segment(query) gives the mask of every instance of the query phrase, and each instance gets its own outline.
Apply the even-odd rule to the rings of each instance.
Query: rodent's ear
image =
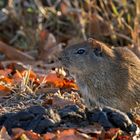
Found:
[[[95,47],[99,46],[97,47],[102,47],[101,43],[98,41],[92,38],[90,38],[89,37],[88,42],[91,46]]]
[[[92,38],[91,38],[89,38],[88,41],[88,43],[92,44],[94,40],[95,42],[96,40]]]
[[[103,50],[102,45],[99,43],[100,42],[94,39],[90,38],[89,37],[88,42],[93,48],[94,52],[96,56],[102,56],[102,52]]]

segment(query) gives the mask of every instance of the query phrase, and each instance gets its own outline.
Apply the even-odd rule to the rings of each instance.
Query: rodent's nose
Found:
[[[58,60],[61,61],[63,59],[60,57],[58,57]]]

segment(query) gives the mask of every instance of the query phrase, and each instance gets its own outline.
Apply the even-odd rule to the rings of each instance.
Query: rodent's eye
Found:
[[[80,49],[75,53],[80,54],[84,54],[85,53],[85,49],[82,48]]]
[[[101,48],[96,48],[94,49],[94,53],[96,56],[100,56],[101,58],[102,54]]]

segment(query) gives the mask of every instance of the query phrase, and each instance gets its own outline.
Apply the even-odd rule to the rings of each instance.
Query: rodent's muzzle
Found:
[[[58,58],[59,63],[60,62],[63,67],[67,69],[69,67],[70,63],[69,57],[68,57],[62,52]]]

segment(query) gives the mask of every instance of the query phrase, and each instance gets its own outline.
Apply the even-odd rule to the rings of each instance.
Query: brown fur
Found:
[[[92,39],[88,41],[84,42],[67,47],[63,52],[61,56],[61,61],[64,67],[67,68],[74,77],[81,91],[82,95],[85,100],[85,102],[89,107],[93,107],[94,105],[103,106],[105,105],[108,106],[119,109],[123,111],[129,111],[130,109],[135,107],[137,103],[140,103],[140,61],[139,59],[133,52],[126,48],[116,48],[112,49],[107,46],[104,44],[96,40]],[[78,54],[76,53],[79,48],[85,49],[85,53],[83,54]],[[95,53],[95,49],[98,49],[98,52],[101,51],[101,56],[96,56]]]

